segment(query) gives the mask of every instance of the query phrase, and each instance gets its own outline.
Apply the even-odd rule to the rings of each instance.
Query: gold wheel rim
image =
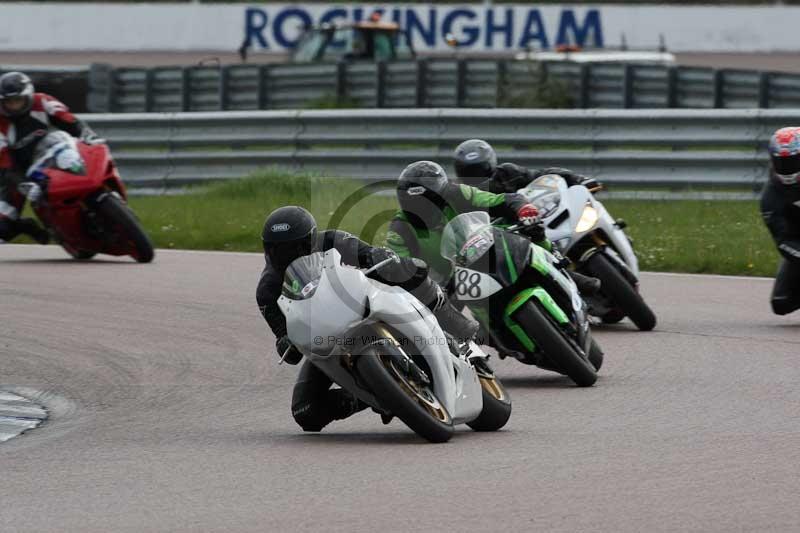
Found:
[[[386,368],[405,392],[414,398],[421,407],[438,421],[448,424],[452,422],[450,416],[435,396],[425,387],[421,387],[407,380],[403,373],[398,370],[391,359],[384,355],[380,355],[380,359],[385,368]]]
[[[497,380],[495,376],[488,376],[479,374],[479,379],[482,389],[494,398],[500,401],[507,401],[508,396],[502,384]]]

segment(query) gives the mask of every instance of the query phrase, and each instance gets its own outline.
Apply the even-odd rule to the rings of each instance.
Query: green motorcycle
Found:
[[[586,305],[571,278],[560,270],[559,259],[518,232],[523,226],[503,228],[493,225],[486,212],[472,212],[459,215],[449,222],[443,233],[440,253],[455,266],[450,289],[455,299],[467,305],[488,336],[488,344],[496,348],[501,357],[511,356],[522,362],[567,375],[580,387],[594,385],[604,355],[591,335]]]

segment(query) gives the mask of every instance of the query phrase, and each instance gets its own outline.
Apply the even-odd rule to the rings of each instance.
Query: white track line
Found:
[[[0,391],[0,442],[4,442],[40,425],[48,416],[47,411],[42,407],[36,404],[28,399],[6,391]]]

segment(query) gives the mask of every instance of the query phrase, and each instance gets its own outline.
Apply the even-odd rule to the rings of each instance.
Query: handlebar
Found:
[[[517,231],[525,227],[525,224],[518,223],[513,225],[503,228],[508,231]],[[491,220],[491,225],[494,226],[501,224],[504,218],[499,217]],[[540,217],[536,217],[536,223],[541,221]]]
[[[392,262],[400,263],[400,259],[398,255],[394,255],[374,265],[368,269],[364,271],[364,275],[368,275],[375,271]]]

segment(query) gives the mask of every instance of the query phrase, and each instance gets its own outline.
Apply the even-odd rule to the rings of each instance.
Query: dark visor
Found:
[[[781,175],[791,175],[800,172],[800,154],[784,157],[778,157],[774,156],[772,159],[773,164],[773,168],[776,174]]]

